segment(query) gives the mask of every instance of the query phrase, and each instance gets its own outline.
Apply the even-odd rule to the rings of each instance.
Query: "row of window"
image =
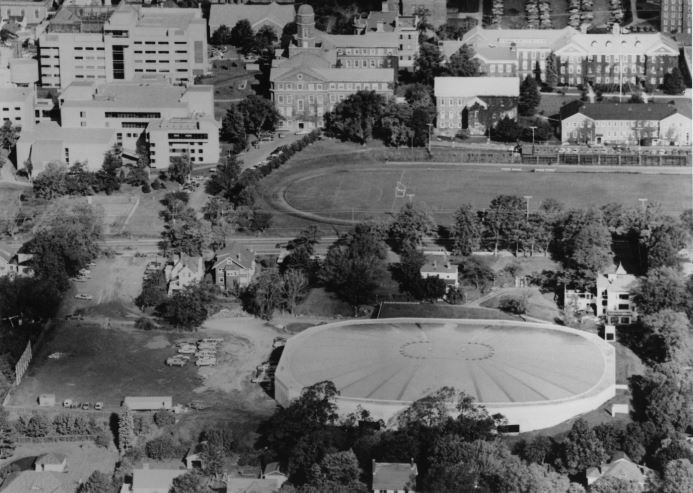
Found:
[[[378,90],[379,86],[383,90],[388,90],[388,83],[331,83],[327,84],[317,83],[316,84],[310,83],[305,84],[300,82],[295,85],[297,91],[309,90],[307,91],[323,91],[323,85],[325,89],[334,90],[345,90],[350,91],[355,90],[357,91],[362,89],[367,90]],[[290,82],[277,82],[277,90],[294,90],[294,84]]]
[[[348,48],[344,49],[337,49],[337,56],[350,55],[369,55],[373,56],[380,55],[393,55],[393,49],[389,48],[385,49],[381,48]]]
[[[136,45],[157,45],[155,44],[161,45],[165,45],[169,44],[169,41],[134,41],[135,46]],[[174,44],[177,45],[183,45],[187,44],[187,41],[175,41]]]
[[[89,47],[74,47],[74,50],[77,51],[104,51],[104,47],[93,47],[87,46]]]
[[[383,68],[383,60],[381,59],[377,60],[373,59],[367,60],[368,59],[356,60],[350,60],[348,59],[344,61],[345,68],[369,68],[367,67],[374,68]]]

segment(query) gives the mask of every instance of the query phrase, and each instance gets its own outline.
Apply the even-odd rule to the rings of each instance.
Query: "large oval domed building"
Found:
[[[492,413],[501,413],[522,431],[546,428],[596,408],[615,395],[615,352],[613,346],[595,335],[556,325],[502,320],[382,319],[339,322],[310,328],[288,340],[275,373],[275,397],[282,406],[300,396],[302,389],[320,381],[332,380],[340,393],[337,403],[340,413],[348,414],[359,406],[370,411],[373,417],[389,422],[412,402],[444,386],[451,386],[472,396]]]

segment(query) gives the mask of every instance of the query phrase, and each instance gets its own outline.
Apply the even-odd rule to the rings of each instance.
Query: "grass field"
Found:
[[[502,194],[531,195],[530,209],[536,209],[543,199],[555,198],[569,207],[581,208],[602,205],[609,202],[618,202],[631,206],[638,206],[638,199],[644,197],[653,202],[659,202],[666,212],[677,215],[690,206],[691,182],[678,175],[660,175],[625,173],[569,173],[565,172],[537,173],[527,169],[520,172],[504,171],[501,167],[481,166],[450,167],[421,164],[421,167],[383,164],[379,166],[336,166],[301,175],[285,185],[282,192],[286,202],[296,209],[329,218],[344,219],[358,219],[387,216],[398,211],[408,200],[427,207],[442,225],[449,223],[455,210],[463,203],[470,203],[476,208],[486,208],[493,197]],[[406,185],[406,196],[395,197],[395,188],[398,181]]]

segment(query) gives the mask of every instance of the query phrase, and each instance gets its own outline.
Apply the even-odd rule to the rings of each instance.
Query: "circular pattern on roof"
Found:
[[[344,322],[311,328],[288,340],[277,370],[277,384],[296,391],[320,381],[329,380],[334,382],[342,397],[370,402],[379,401],[414,401],[444,386],[451,386],[472,396],[480,403],[518,403],[541,402],[568,399],[589,391],[601,382],[607,366],[602,352],[595,341],[577,331],[550,325],[484,320],[438,320],[385,319],[369,321]]]

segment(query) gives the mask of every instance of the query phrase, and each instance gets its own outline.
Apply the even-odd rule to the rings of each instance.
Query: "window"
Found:
[[[619,296],[618,296],[620,300],[629,300],[629,294],[619,294]]]
[[[304,109],[304,103],[303,99],[298,99],[297,102],[298,107],[298,111],[303,111]]]
[[[621,310],[628,310],[630,309],[630,305],[627,303],[625,304],[618,304],[618,309]]]

